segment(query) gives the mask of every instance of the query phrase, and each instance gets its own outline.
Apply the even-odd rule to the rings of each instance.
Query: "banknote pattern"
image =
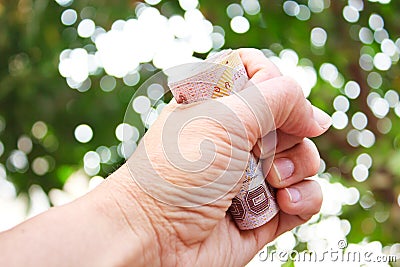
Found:
[[[248,80],[248,75],[237,51],[235,50],[225,50],[215,54],[206,60],[209,64],[200,64],[191,66],[187,71],[187,76],[183,76],[177,79],[169,80],[168,84],[174,97],[179,104],[187,104],[214,98],[228,96],[243,89]],[[275,199],[274,189],[269,186],[265,181],[261,165],[252,153],[251,155],[246,170],[244,181],[239,192],[232,201],[229,211],[238,226],[240,230],[247,230],[256,228],[264,224],[273,218],[280,211]]]

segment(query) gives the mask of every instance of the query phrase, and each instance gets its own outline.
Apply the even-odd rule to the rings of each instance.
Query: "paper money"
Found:
[[[195,64],[183,69],[180,77],[169,77],[168,84],[177,103],[187,104],[214,98],[228,96],[243,89],[248,80],[248,75],[237,51],[233,50],[224,50],[205,60],[208,64]],[[240,230],[247,230],[256,228],[266,223],[270,220],[278,213],[279,209],[275,199],[274,189],[266,184],[262,170],[262,164],[251,154],[246,170],[244,181],[239,192],[232,201],[229,211],[238,226]]]

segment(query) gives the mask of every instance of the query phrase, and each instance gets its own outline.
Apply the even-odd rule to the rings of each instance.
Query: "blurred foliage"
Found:
[[[32,184],[40,184],[46,191],[61,187],[68,176],[74,171],[82,167],[84,154],[101,146],[113,147],[112,153],[116,154],[116,146],[120,143],[115,137],[115,128],[122,122],[125,109],[135,91],[154,71],[151,67],[141,69],[140,83],[132,87],[126,85],[118,78],[115,90],[107,93],[100,89],[100,79],[105,74],[103,70],[92,76],[90,90],[83,92],[71,89],[58,71],[59,57],[63,49],[82,47],[94,49],[90,38],[80,38],[75,30],[81,20],[87,17],[108,31],[115,20],[136,17],[135,12],[138,2],[123,0],[113,1],[95,0],[70,1],[69,7],[64,7],[51,0],[22,0],[14,1],[0,0],[0,121],[0,140],[4,146],[4,153],[0,153],[0,163],[6,166],[7,178],[13,182],[19,191],[27,191]],[[392,108],[382,119],[376,115],[367,103],[368,94],[375,92],[383,97],[389,89],[399,91],[400,85],[399,65],[394,63],[388,71],[364,70],[359,63],[361,51],[369,51],[373,56],[381,50],[380,43],[365,44],[359,40],[359,29],[368,26],[370,15],[376,12],[384,18],[384,26],[392,40],[400,38],[400,2],[393,0],[388,4],[363,1],[363,9],[356,24],[346,21],[342,12],[348,1],[323,1],[331,5],[319,13],[312,13],[310,19],[300,20],[293,16],[288,16],[283,9],[284,1],[260,1],[261,11],[254,15],[245,14],[251,25],[251,29],[242,35],[232,31],[226,9],[229,4],[240,2],[202,0],[199,8],[207,19],[225,30],[225,48],[254,47],[262,49],[267,48],[277,54],[284,48],[292,49],[302,58],[309,58],[318,72],[322,63],[330,63],[336,66],[346,82],[352,80],[360,84],[361,94],[355,99],[350,99],[350,108],[347,112],[349,119],[357,112],[363,112],[368,120],[367,128],[375,135],[375,141],[371,147],[351,146],[347,140],[348,132],[353,129],[351,122],[343,129],[331,129],[322,137],[315,139],[326,166],[325,176],[334,181],[339,181],[347,186],[355,186],[360,192],[360,201],[371,203],[344,207],[342,218],[347,218],[352,223],[352,230],[348,237],[351,242],[359,242],[366,236],[371,240],[379,240],[384,244],[394,243],[400,240],[399,222],[400,210],[397,200],[400,193],[400,120]],[[344,93],[344,84],[337,89],[318,75],[318,80],[309,97],[310,101],[331,114],[335,112],[333,104],[335,97]],[[30,165],[36,157],[44,157],[49,166],[48,171],[42,175],[35,174],[29,164],[26,168],[16,169],[8,158],[18,149],[27,149],[26,154]],[[372,159],[372,166],[369,170],[369,178],[363,182],[355,181],[352,174],[358,155],[368,153]],[[95,134],[90,142],[81,145],[74,137],[75,127],[83,123],[89,124]],[[155,6],[166,17],[184,13],[178,2],[165,0]],[[325,46],[315,48],[310,41],[310,31],[316,27],[323,27],[328,37]],[[74,8],[78,13],[78,21],[71,26],[61,24],[60,17],[65,8]],[[100,175],[105,176],[114,170],[124,159],[115,156],[113,161],[101,165]],[[32,126],[39,121],[44,122],[47,128],[43,137],[37,138],[32,134]],[[377,72],[382,78],[382,84],[373,89],[367,81],[370,72]],[[390,131],[381,130],[385,123],[391,125]],[[24,136],[29,137],[27,146],[20,139]],[[308,1],[297,0],[298,4],[307,5]],[[194,55],[205,58],[205,54]],[[29,150],[29,139],[33,144]]]

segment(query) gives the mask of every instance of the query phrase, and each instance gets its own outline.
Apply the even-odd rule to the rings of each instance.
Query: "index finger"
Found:
[[[256,84],[282,75],[276,65],[269,60],[260,50],[253,48],[241,48],[237,50],[246,69],[247,73],[250,78],[250,81],[254,84]]]

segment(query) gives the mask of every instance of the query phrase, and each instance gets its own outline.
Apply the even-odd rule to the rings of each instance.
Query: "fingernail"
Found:
[[[331,117],[326,113],[320,109],[314,106],[313,107],[313,114],[314,120],[318,123],[321,128],[325,129],[329,128],[332,123]]]
[[[290,198],[290,200],[292,203],[296,203],[300,201],[301,199],[301,195],[299,190],[295,188],[285,188]]]
[[[279,158],[274,161],[273,165],[275,169],[275,173],[276,173],[280,181],[284,180],[288,178],[293,175],[294,169],[294,164],[290,159],[286,158]]]

